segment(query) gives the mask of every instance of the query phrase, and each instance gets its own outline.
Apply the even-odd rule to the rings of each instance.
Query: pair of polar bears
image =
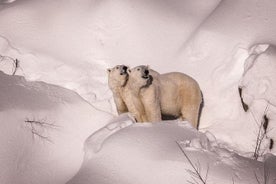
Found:
[[[196,128],[198,128],[198,123],[199,113],[202,102],[202,96],[200,88],[197,82],[192,78],[182,73],[176,72],[161,74],[148,68],[148,66],[141,65],[131,69],[124,65],[118,65],[114,67],[107,69],[108,73],[108,83],[109,87],[112,91],[118,114],[126,112],[130,112],[138,122],[158,122],[162,120],[162,115],[167,115],[181,118],[183,120],[187,120]]]

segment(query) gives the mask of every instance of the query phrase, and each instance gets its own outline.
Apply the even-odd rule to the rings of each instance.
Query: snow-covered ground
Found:
[[[208,171],[207,183],[259,183],[264,183],[264,178],[270,179],[266,183],[275,183],[276,176],[276,131],[276,20],[276,3],[272,0],[210,0],[206,1],[198,0],[115,0],[81,0],[77,1],[69,0],[44,1],[28,0],[1,0],[0,5],[0,71],[0,137],[0,183],[8,184],[23,183],[101,183],[183,183],[194,182],[191,167],[184,153],[200,168],[203,175]],[[199,131],[192,129],[187,122],[162,122],[155,124],[134,124],[130,115],[117,116],[111,92],[108,88],[106,69],[117,64],[125,64],[131,67],[146,64],[161,73],[176,71],[187,73],[199,82],[204,96],[204,106],[201,117]],[[258,135],[261,142],[258,161],[253,159]],[[268,123],[265,131],[262,122]],[[243,110],[247,105],[248,111]]]
[[[267,155],[265,162],[259,162],[248,158],[242,157],[235,153],[217,144],[215,137],[209,132],[205,134],[198,132],[190,126],[189,122],[183,122],[177,121],[161,123],[130,124],[128,127],[125,127],[130,120],[125,119],[124,123],[113,123],[98,131],[87,140],[85,146],[86,154],[81,168],[74,178],[69,181],[68,184],[78,184],[99,183],[109,184],[114,183],[129,184],[127,183],[138,184],[149,184],[153,183],[164,184],[171,183],[178,184],[192,182],[192,183],[201,182],[198,175],[194,175],[195,171],[192,166],[193,165],[206,183],[210,183],[214,184],[219,183],[245,183],[258,184],[258,180],[263,184],[266,176],[266,183],[273,183],[276,176],[275,167],[276,157]],[[108,139],[101,139],[110,132],[117,132],[111,135]],[[99,145],[103,144],[102,150]],[[189,158],[191,163],[187,162]],[[264,170],[267,175],[264,175]]]
[[[5,184],[20,183],[64,183],[70,179],[79,168],[83,157],[83,143],[90,134],[108,123],[113,116],[107,113],[98,111],[85,101],[76,93],[58,86],[50,85],[43,82],[28,82],[23,77],[17,76],[9,76],[0,71],[0,87],[1,91],[0,96],[0,119],[1,123],[0,134],[1,137],[0,142],[1,146],[0,153],[0,169],[1,183]]]

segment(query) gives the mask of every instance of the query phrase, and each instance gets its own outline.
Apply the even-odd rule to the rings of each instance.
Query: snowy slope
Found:
[[[75,93],[66,89],[56,86],[47,84],[43,82],[27,82],[23,77],[15,76],[10,76],[0,72],[0,131],[0,169],[0,183],[5,184],[22,184],[39,183],[43,184],[50,183],[64,183],[72,177],[79,168],[83,157],[83,143],[90,134],[105,125],[113,117],[106,113],[99,111],[94,108]]]
[[[250,49],[253,44],[262,43],[274,44],[275,32],[276,27],[274,21],[276,7],[274,1],[266,0],[262,2],[248,0],[232,1],[226,0],[222,1],[214,0],[206,2],[198,1],[163,1],[132,1],[120,0],[115,2],[110,0],[96,1],[91,0],[71,1],[30,1],[16,1],[10,4],[3,4],[0,13],[0,22],[2,26],[0,32],[0,54],[20,59],[20,66],[16,74],[22,75],[31,80],[39,80],[69,88],[77,92],[84,98],[101,110],[116,114],[111,93],[107,86],[106,68],[123,63],[132,67],[142,64],[148,64],[154,69],[162,73],[164,72],[177,71],[187,73],[196,79],[199,83],[203,92],[205,104],[202,114],[200,126],[201,131],[210,130],[221,140],[228,143],[240,151],[251,151],[254,146],[253,138],[258,127],[252,115],[243,111],[240,100],[238,89],[243,76],[245,60],[250,54]],[[10,60],[0,62],[1,68],[11,74],[13,64]],[[260,120],[265,105],[258,101],[254,113]],[[229,130],[226,135],[220,128]],[[250,138],[243,138],[247,133]]]
[[[218,139],[228,143],[233,146],[233,149],[246,152],[253,149],[257,130],[266,107],[266,102],[259,99],[255,99],[254,104],[247,113],[243,111],[238,91],[245,72],[246,59],[252,54],[251,49],[253,45],[264,44],[270,44],[273,48],[276,43],[275,40],[276,23],[274,17],[275,17],[276,3],[270,0],[260,1],[241,0],[237,1],[225,0],[220,2],[216,8],[191,37],[188,42],[184,43],[179,52],[178,59],[176,60],[178,68],[181,68],[184,72],[192,75],[198,80],[203,92],[205,102],[205,106],[202,113],[201,124],[201,131],[210,130]],[[272,130],[276,126],[275,118],[271,117],[270,124]],[[249,81],[254,83],[253,78]],[[271,85],[274,86],[273,81],[272,79]],[[276,78],[274,76],[270,79]],[[269,97],[275,96],[274,94]]]
[[[190,171],[194,171],[187,159],[188,158],[194,166],[200,170],[201,175],[207,183],[212,183],[216,184],[221,183],[250,184],[258,184],[258,180],[264,184],[264,169],[267,176],[266,183],[273,184],[276,178],[275,165],[269,165],[276,161],[276,156],[268,156],[268,162],[261,162],[242,157],[218,145],[213,135],[209,133],[205,134],[199,133],[186,122],[173,122],[134,124],[119,129],[104,141],[92,141],[97,140],[105,134],[109,134],[108,127],[101,129],[86,141],[86,153],[84,161],[80,170],[75,177],[70,180],[67,184],[83,184],[94,183],[109,184],[114,183],[129,184],[150,184],[154,183],[163,184],[173,183],[174,184],[193,183],[200,182]],[[102,149],[95,149],[100,142],[103,144]],[[187,158],[183,155],[187,154]],[[180,150],[183,149],[184,153]]]
[[[275,158],[268,153],[276,155],[276,145],[271,147],[271,140],[276,142],[275,97],[275,86],[276,4],[274,0],[211,0],[205,1],[191,0],[100,0],[58,0],[54,1],[46,0],[2,0],[0,4],[0,70],[5,73],[0,73],[0,110],[1,130],[0,168],[0,177],[3,183],[65,183],[76,173],[81,164],[83,156],[83,145],[87,137],[91,135],[85,145],[86,156],[80,171],[69,183],[89,183],[88,179],[100,183],[139,183],[155,182],[150,172],[159,177],[158,182],[172,181],[184,183],[191,178],[185,170],[190,167],[180,149],[175,145],[175,141],[184,141],[183,149],[193,156],[194,161],[200,159],[204,167],[210,163],[210,183],[234,183],[256,183],[255,173],[262,179],[262,170],[275,170]],[[125,64],[131,67],[145,63],[161,73],[175,71],[187,73],[199,82],[204,96],[204,104],[200,125],[200,133],[178,123],[169,123],[134,125],[128,115],[114,119],[116,112],[111,93],[107,85],[106,69],[117,64]],[[257,140],[258,132],[264,132],[261,124],[265,116],[269,125],[262,142],[260,159],[266,162],[257,162],[243,157],[252,158]],[[94,133],[110,121],[114,123],[110,127]],[[241,102],[241,96],[250,109],[245,112]],[[207,136],[210,140],[211,147],[206,146]],[[46,122],[43,126],[37,125],[36,121]],[[15,58],[20,62],[15,71]],[[197,138],[190,145],[184,142]],[[242,97],[237,89],[242,86]],[[129,163],[133,163],[136,169],[132,169]],[[124,144],[129,150],[121,149]],[[267,153],[266,158],[262,157],[262,153]],[[14,72],[17,76],[8,76]],[[117,130],[129,125],[126,129]],[[143,166],[149,162],[148,168]]]
[[[164,0],[142,1],[128,1],[123,0],[115,1],[109,0],[97,1],[93,0],[67,1],[63,0],[53,1],[43,1],[30,0],[26,1],[16,1],[10,4],[4,4],[0,13],[0,35],[9,40],[10,46],[0,38],[1,54],[17,58],[21,61],[21,69],[18,74],[23,75],[28,79],[39,80],[58,85],[74,90],[90,102],[100,103],[99,108],[111,111],[108,101],[112,96],[107,87],[106,68],[123,63],[132,66],[140,64],[148,64],[157,69],[168,68],[167,61],[171,60],[182,43],[188,39],[202,22],[216,6],[220,0],[211,0],[206,4],[199,0],[193,1],[186,0],[182,1],[174,0],[169,2]],[[177,69],[176,65],[172,65],[172,70]]]

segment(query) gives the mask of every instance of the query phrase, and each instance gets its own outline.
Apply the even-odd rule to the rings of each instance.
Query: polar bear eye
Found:
[[[119,66],[117,66],[116,69],[119,69]]]
[[[137,71],[140,71],[140,68],[138,68]]]

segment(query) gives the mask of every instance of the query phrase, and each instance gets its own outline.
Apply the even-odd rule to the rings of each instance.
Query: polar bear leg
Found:
[[[133,96],[130,92],[125,98],[125,100],[127,107],[129,111],[135,118],[137,122],[146,122],[148,121],[145,115],[145,111],[142,103],[140,99],[134,95]]]
[[[161,120],[161,110],[159,96],[158,92],[159,92],[157,88],[154,87],[156,86],[151,86],[144,90],[141,90],[140,96],[144,107],[146,116],[149,122],[160,122]]]
[[[115,94],[113,94],[114,98],[114,101],[116,106],[117,112],[119,115],[123,113],[128,112],[128,108],[127,107],[121,96],[119,96]]]
[[[181,110],[181,118],[182,120],[186,120],[190,122],[191,123],[193,127],[198,128],[198,117],[199,109],[199,105],[195,105],[196,104],[192,105],[184,105]]]

